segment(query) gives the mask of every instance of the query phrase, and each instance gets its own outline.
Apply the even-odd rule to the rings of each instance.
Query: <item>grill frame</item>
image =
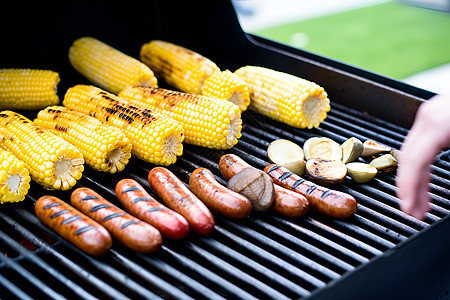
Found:
[[[371,184],[359,186],[347,181],[335,188],[355,195],[360,205],[356,217],[350,221],[331,220],[311,213],[301,220],[292,220],[278,216],[255,213],[247,221],[231,221],[218,217],[219,224],[211,239],[194,235],[182,243],[166,241],[161,253],[154,256],[136,255],[116,243],[110,254],[101,258],[93,258],[82,254],[42,225],[32,213],[32,202],[47,191],[34,184],[24,203],[8,205],[0,213],[0,224],[8,225],[7,231],[0,230],[0,247],[15,249],[11,257],[0,257],[0,285],[19,298],[27,298],[27,287],[7,277],[14,271],[30,277],[30,284],[38,285],[50,276],[57,279],[80,298],[100,297],[121,298],[128,293],[119,288],[126,283],[137,297],[188,298],[251,298],[252,292],[256,297],[325,299],[396,298],[402,297],[421,298],[437,297],[450,284],[450,260],[445,250],[450,248],[450,241],[440,240],[450,229],[448,196],[450,160],[448,151],[440,154],[433,168],[433,212],[422,222],[401,213],[398,208],[393,175],[383,174]],[[18,28],[7,34],[7,39],[18,44],[2,50],[0,61],[6,66],[53,68],[61,73],[60,95],[74,83],[88,83],[67,64],[66,51],[74,38],[83,35],[93,35],[136,57],[141,43],[156,37],[179,43],[210,57],[222,67],[233,70],[243,64],[261,65],[298,75],[320,83],[331,96],[332,111],[324,124],[311,131],[293,129],[253,113],[246,113],[244,135],[232,152],[248,159],[251,164],[261,168],[268,161],[263,149],[273,137],[289,138],[301,144],[309,136],[324,135],[340,141],[350,133],[362,139],[372,137],[398,149],[412,121],[418,106],[434,94],[391,79],[335,61],[244,33],[240,27],[230,1],[215,1],[206,5],[200,1],[185,3],[162,1],[130,1],[124,11],[124,22],[116,22],[123,8],[112,4],[108,9],[95,2],[91,12],[83,12],[82,6],[55,1],[42,4],[49,10],[43,17],[56,17],[59,26],[55,32],[32,24],[40,18],[33,14],[33,6],[25,10],[27,33]],[[209,167],[221,182],[225,182],[218,172],[217,165],[219,155],[225,152],[186,146],[185,153],[172,168],[185,183],[189,174],[196,166]],[[101,174],[87,169],[80,184],[92,187],[112,201],[111,182],[105,182]],[[151,165],[138,163],[134,160],[123,173],[110,177],[113,183],[128,175],[148,188],[145,176]],[[53,284],[41,288],[40,294],[57,299],[63,288]],[[17,235],[22,235],[40,248],[29,252],[17,245]],[[56,241],[50,246],[38,236],[33,236],[33,229]],[[48,266],[48,274],[40,278],[31,271],[44,269]],[[87,269],[72,261],[71,257],[79,258],[88,265]],[[21,48],[27,39],[37,42],[28,48]],[[0,22],[7,24],[17,16],[12,14]],[[68,199],[66,192],[51,192],[63,199]],[[143,8],[136,18],[129,14],[137,8]],[[252,263],[245,262],[246,255],[254,255]],[[312,292],[301,289],[304,285],[313,286]],[[89,282],[78,286],[80,279],[89,278]],[[197,263],[198,257],[206,260],[205,266]],[[250,287],[260,287],[260,291],[246,290]],[[179,281],[174,285],[168,282],[175,278]],[[143,282],[158,288],[143,287]],[[146,271],[140,264],[154,268]],[[242,282],[235,279],[239,275],[243,276]],[[267,236],[276,236],[278,240],[271,240]],[[427,268],[432,270],[432,274],[424,273]],[[168,264],[172,259],[180,264]],[[77,273],[77,277],[63,270]],[[115,281],[121,285],[114,289]],[[42,26],[52,21],[44,20]],[[382,201],[372,201],[380,196]],[[57,9],[54,16],[50,9]]]

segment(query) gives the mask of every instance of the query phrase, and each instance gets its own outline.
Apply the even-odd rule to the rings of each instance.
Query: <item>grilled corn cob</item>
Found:
[[[148,68],[145,64],[92,37],[83,37],[75,40],[69,51],[69,59],[73,67],[90,81],[94,84],[108,91],[116,94],[128,86],[137,84],[142,85],[157,86],[157,80],[152,70]]]
[[[228,70],[220,72],[216,72],[210,76],[204,81],[202,89],[202,95],[210,97],[215,97],[227,100],[239,106],[242,111],[246,110],[250,103],[249,88],[248,90],[247,84],[236,75]]]
[[[251,103],[249,109],[267,116],[273,119],[287,124],[294,127],[303,128],[307,128],[318,127],[321,122],[325,119],[330,108],[330,102],[327,94],[324,89],[315,83],[306,80],[286,73],[280,72],[265,68],[252,66],[246,66],[234,71],[238,76],[246,82],[249,88],[250,92]]]
[[[63,101],[63,105],[70,109],[76,110],[94,117],[102,121],[121,129],[133,146],[131,153],[140,159],[159,165],[168,165],[174,163],[177,157],[182,154],[183,150],[182,142],[184,138],[183,128],[179,123],[172,119],[151,110],[136,106],[122,100],[115,95],[93,86],[85,85],[77,85],[67,90]]]
[[[153,70],[158,78],[163,79],[169,84],[183,92],[197,94],[201,94],[203,82],[208,77],[214,73],[220,71],[219,67],[213,62],[207,58],[195,52],[180,46],[167,42],[159,40],[154,40],[142,45],[140,53],[140,59]]]
[[[62,106],[50,106],[39,112],[36,119],[33,122],[39,126],[43,127],[60,136],[79,149],[83,156],[87,165],[98,171],[108,172],[112,174],[123,170],[128,163],[131,156],[132,145],[121,130],[102,122],[95,118],[80,112],[74,111]]]
[[[6,150],[0,148],[0,204],[7,202],[18,202],[24,200],[26,194],[27,194],[30,187],[30,179],[29,173],[25,166],[25,163],[14,156],[13,154]]]
[[[0,109],[28,110],[41,109],[50,105],[55,105],[59,103],[59,98],[57,94],[57,86],[60,81],[59,73],[49,70],[27,69],[0,69]]]
[[[0,146],[4,149],[8,150],[25,163],[25,166],[29,172],[32,179],[39,184],[48,189],[55,189],[68,190],[82,177],[82,173],[84,169],[84,160],[80,151],[75,147],[58,136],[39,127],[23,115],[7,110],[0,112]]]
[[[190,50],[175,44],[159,40],[153,40],[141,47],[140,58],[147,65],[155,72],[156,76],[162,79],[180,91],[188,93],[220,98],[228,100],[238,105],[242,111],[246,110],[249,104],[250,100],[248,89],[245,83],[228,70],[221,72],[219,67],[212,61],[196,52]]]
[[[185,137],[187,143],[210,148],[223,149],[228,149],[235,145],[241,135],[242,122],[241,117],[241,112],[238,106],[230,102],[218,98],[208,97],[163,89],[159,88],[135,86],[126,89],[121,92],[119,96],[136,105],[141,106],[166,115],[171,118],[177,121],[183,126]]]

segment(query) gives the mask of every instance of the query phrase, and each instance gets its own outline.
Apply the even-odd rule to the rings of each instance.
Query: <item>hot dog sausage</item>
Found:
[[[164,202],[168,206],[185,217],[189,223],[191,229],[196,233],[200,235],[210,235],[214,229],[215,223],[214,218],[210,211],[202,201],[196,197],[180,179],[168,169],[163,167],[155,167],[149,171],[148,178],[150,186]]]
[[[139,183],[132,179],[122,179],[116,184],[115,191],[118,199],[126,210],[136,217],[156,227],[164,237],[176,240],[186,238],[189,233],[189,224],[185,218],[180,214],[163,205],[153,198],[147,192]]]
[[[212,210],[226,217],[234,219],[243,218],[247,217],[251,212],[252,208],[252,204],[248,198],[227,188],[219,183],[214,177],[211,171],[205,168],[198,168],[192,172],[189,181],[189,186],[190,190],[208,206]]]
[[[94,191],[88,188],[82,187],[73,191],[71,195],[71,204],[78,209],[98,222],[106,228],[116,240],[133,250],[145,253],[153,253],[160,249],[162,244],[162,237],[159,231],[154,227],[134,217],[111,203]]]
[[[310,201],[311,209],[325,215],[337,218],[347,218],[353,215],[357,209],[357,202],[351,195],[338,191],[333,190],[317,185],[304,179],[297,175],[292,173],[287,169],[281,166],[274,164],[269,164],[263,170],[272,178],[275,183],[299,193],[305,196]]]
[[[40,221],[64,238],[86,253],[92,255],[101,255],[106,253],[112,245],[112,239],[108,231],[102,226],[70,205],[56,197],[47,195],[39,198],[35,204],[35,212]]]
[[[275,194],[275,198],[271,208],[274,211],[280,214],[290,217],[300,217],[306,214],[309,208],[309,202],[303,195],[289,190],[274,183]],[[227,179],[229,179],[245,168],[253,167],[235,154],[226,154],[220,157],[219,168],[222,175]]]

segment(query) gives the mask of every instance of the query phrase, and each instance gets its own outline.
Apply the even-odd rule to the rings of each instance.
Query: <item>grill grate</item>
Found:
[[[335,188],[351,194],[359,201],[358,211],[351,220],[335,220],[310,212],[306,217],[293,219],[269,213],[254,212],[247,220],[229,220],[216,215],[216,229],[210,237],[203,237],[193,234],[185,241],[166,241],[160,252],[151,256],[135,253],[116,243],[107,255],[97,258],[86,255],[43,226],[34,215],[33,204],[45,191],[32,182],[32,189],[24,202],[12,205],[4,205],[0,211],[0,252],[7,255],[0,255],[0,286],[2,298],[69,298],[78,297],[86,299],[102,298],[201,299],[248,299],[269,298],[282,299],[305,298],[364,265],[447,215],[450,209],[450,205],[444,195],[448,195],[450,163],[448,152],[443,152],[433,167],[434,172],[431,190],[434,205],[423,222],[409,216],[398,210],[398,200],[395,196],[395,174],[380,174],[371,182],[361,185],[346,180]],[[404,128],[334,103],[329,116],[319,128],[311,130],[295,129],[250,112],[245,113],[243,135],[239,143],[229,151],[242,157],[256,167],[263,168],[268,162],[265,151],[269,143],[275,138],[287,138],[301,145],[311,136],[328,136],[340,143],[353,135],[361,140],[374,139],[398,150],[407,132]],[[135,179],[156,197],[145,179],[152,166],[133,159],[123,173],[105,176],[87,169],[79,185],[91,187],[117,205],[114,192],[115,183],[126,177]],[[191,171],[200,166],[209,168],[221,182],[225,183],[219,172],[217,162],[224,151],[210,150],[187,145],[183,155],[175,165],[168,167],[186,183]],[[69,200],[69,192],[51,192],[62,199]]]

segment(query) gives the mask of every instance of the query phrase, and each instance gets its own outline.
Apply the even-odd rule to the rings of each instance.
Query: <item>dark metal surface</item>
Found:
[[[449,285],[450,262],[448,233],[450,229],[449,219],[450,155],[448,150],[441,153],[434,164],[431,187],[432,209],[423,222],[399,211],[395,183],[395,173],[378,174],[374,180],[366,184],[355,184],[348,178],[335,188],[353,195],[358,201],[358,212],[348,220],[335,220],[310,212],[303,218],[287,218],[270,212],[254,213],[246,220],[229,220],[216,215],[217,226],[211,236],[204,237],[192,234],[184,241],[165,240],[161,251],[153,255],[134,253],[116,242],[109,254],[96,258],[86,255],[42,225],[34,214],[33,203],[42,195],[49,193],[68,201],[70,192],[47,191],[33,183],[28,196],[22,203],[4,204],[0,208],[0,299],[78,298],[149,299],[289,299],[300,298],[323,299],[344,299],[433,298]],[[1,21],[0,25],[10,24],[10,19],[21,20],[26,30],[15,28],[5,33],[9,47],[3,47],[0,61],[4,67],[37,67],[53,69],[61,73],[60,96],[70,85],[87,82],[68,64],[67,51],[72,40],[83,35],[92,35],[136,57],[142,43],[155,38],[162,38],[183,44],[212,58],[223,68],[233,69],[242,64],[254,64],[276,68],[316,81],[325,87],[330,96],[332,109],[327,119],[319,128],[311,130],[296,129],[250,112],[243,113],[243,136],[233,150],[221,151],[185,145],[184,153],[170,169],[186,183],[191,172],[198,167],[207,167],[224,183],[217,164],[222,153],[236,153],[255,167],[262,168],[269,163],[265,150],[273,139],[287,138],[302,145],[308,137],[325,135],[340,143],[353,135],[362,140],[373,139],[398,150],[401,145],[418,105],[433,94],[384,77],[255,37],[246,36],[240,29],[230,3],[223,1],[174,3],[170,1],[128,1],[126,6],[110,3],[106,6],[93,2],[87,11],[83,3],[60,2],[32,4],[28,9],[15,11]],[[121,178],[134,178],[156,197],[146,181],[148,171],[154,166],[133,158],[124,171],[114,175],[101,174],[87,168],[77,186],[88,186],[119,206],[113,187]],[[32,13],[40,5],[49,9],[40,15]]]

